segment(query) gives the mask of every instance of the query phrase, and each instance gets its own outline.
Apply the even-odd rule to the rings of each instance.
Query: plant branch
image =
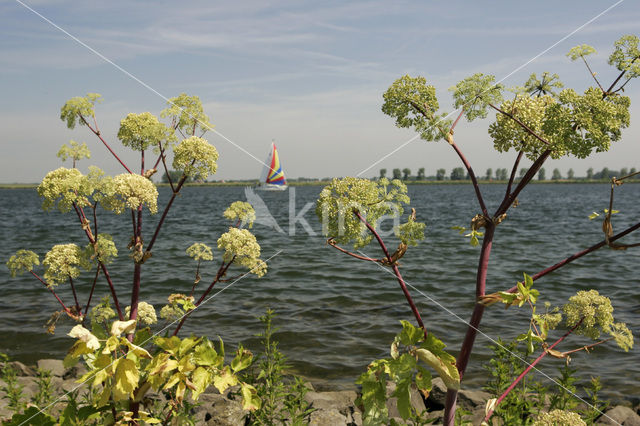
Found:
[[[372,258],[359,255],[344,249],[337,245],[337,244],[334,238],[332,237],[327,240],[327,244],[344,253],[357,259],[368,261],[370,261],[380,263],[381,261],[380,259]]]
[[[524,153],[524,151],[520,150],[513,165],[509,181],[508,182],[505,195],[505,199],[508,199],[511,193],[511,191],[512,185],[515,180],[516,173],[520,162],[522,157]]]
[[[34,272],[31,270],[32,271],[28,271],[45,286],[52,294],[60,304],[67,315],[74,319],[78,320],[78,316],[73,313],[63,302],[53,289],[53,287],[48,285],[45,281]]]
[[[77,295],[74,283],[72,278],[70,274],[69,276],[69,280],[71,289],[72,289],[72,293],[74,298],[76,309],[78,313],[78,315],[82,315],[82,311],[80,305],[78,301]]]
[[[576,329],[583,321],[585,317],[582,317],[577,323],[560,338],[549,347],[547,348],[530,364],[527,367],[512,383],[496,401],[492,409],[489,410],[484,419],[484,422],[488,422],[489,419],[497,407],[502,401],[513,389],[535,366],[538,363],[547,355],[549,350],[553,349],[554,347],[560,343]]]
[[[595,251],[607,245],[606,240],[604,240],[588,248],[578,252],[551,266],[531,276],[532,280],[534,281],[568,264],[577,259]],[[640,228],[640,221],[634,225],[608,239],[612,242],[623,237]],[[517,285],[505,291],[509,293],[515,293],[517,290]]]
[[[132,172],[126,165],[118,156],[112,149],[108,143],[102,137],[100,132],[97,128],[97,123],[95,130],[82,115],[78,114],[83,123],[98,137],[109,151],[115,158],[127,171],[127,172],[132,173]]]
[[[214,287],[216,283],[220,281],[221,279],[226,273],[228,269],[235,260],[236,256],[234,255],[231,260],[227,263],[222,263],[215,278],[207,289],[195,304],[195,308],[191,310],[184,314],[181,320],[176,328],[171,336],[176,336],[186,320],[197,307],[203,302],[206,297]]]
[[[596,73],[592,71],[591,67],[589,65],[586,60],[584,56],[581,55],[581,58],[586,66],[589,72],[597,84],[600,89],[601,89],[603,93],[605,93],[604,89],[596,77]]]
[[[84,313],[85,317],[88,314],[92,298],[97,282],[100,270],[96,264],[96,272],[92,285],[88,299],[86,307]]]
[[[409,292],[402,276],[395,261],[392,258],[384,242],[378,233],[366,220],[360,213],[358,210],[354,209],[353,212],[356,217],[360,220],[375,237],[392,269],[411,309],[418,324],[423,330],[425,338],[426,340],[428,334],[418,310]]]

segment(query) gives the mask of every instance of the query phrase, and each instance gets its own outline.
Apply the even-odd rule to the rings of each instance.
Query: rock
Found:
[[[480,407],[484,408],[486,404],[487,400],[491,398],[491,394],[487,392],[481,391],[462,390],[458,392],[458,406],[470,411],[474,411],[475,409]]]
[[[447,389],[443,381],[440,377],[437,377],[432,380],[432,389],[426,401],[426,405],[429,411],[436,411],[444,409],[446,397]]]
[[[198,401],[201,405],[195,408],[195,416],[196,424],[203,424],[221,426],[236,426],[245,424],[245,418],[249,411],[243,410],[242,405],[239,401],[228,400],[225,396],[218,394],[211,394],[207,393],[201,395]]]
[[[335,426],[347,426],[347,417],[342,414],[336,409],[328,409],[324,410],[318,410],[311,413],[309,425],[312,426],[324,426],[328,425]]]
[[[10,365],[15,370],[18,376],[34,376],[36,375],[35,370],[18,361],[13,361],[6,364]]]
[[[306,393],[304,399],[314,408],[320,410],[331,409],[335,409],[345,416],[351,414],[354,410],[354,405],[357,395],[355,391],[316,392],[311,391]]]
[[[349,426],[363,426],[362,413],[358,410],[357,409],[352,412],[350,416],[347,416],[347,418]]]
[[[59,377],[63,377],[66,370],[63,364],[62,360],[50,359],[42,359],[37,361],[37,365],[38,369],[43,370],[49,371],[52,376]]]
[[[35,378],[31,377],[21,376],[16,378],[18,383],[18,384],[22,386],[22,393],[24,396],[23,400],[28,400],[36,394],[38,390],[38,386]]]
[[[596,424],[601,425],[612,425],[635,426],[640,426],[640,416],[631,408],[619,405],[608,410],[598,418]]]
[[[67,369],[66,369],[63,375],[63,379],[78,379],[85,375],[88,371],[85,365],[81,363],[79,363]]]

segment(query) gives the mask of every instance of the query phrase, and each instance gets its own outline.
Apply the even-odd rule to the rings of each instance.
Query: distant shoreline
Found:
[[[257,181],[226,181],[222,182],[188,183],[184,186],[197,187],[219,187],[247,186],[252,187],[257,185]],[[532,180],[530,184],[581,184],[604,183],[611,183],[610,179],[589,180],[583,179],[576,179],[570,180],[566,179],[564,180]],[[471,184],[471,180],[444,180],[440,181],[434,180],[415,181],[402,181],[408,185],[456,185]],[[40,184],[34,183],[14,183],[8,184],[4,183],[0,183],[0,189],[35,189]],[[292,181],[287,184],[290,186],[322,186],[330,184],[331,180],[319,180],[317,181],[306,181],[298,182]],[[479,180],[478,184],[506,184],[507,180]],[[168,187],[169,183],[155,183],[160,187]],[[630,180],[624,183],[640,183],[640,180]]]

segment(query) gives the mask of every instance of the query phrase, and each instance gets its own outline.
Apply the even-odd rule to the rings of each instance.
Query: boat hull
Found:
[[[264,184],[257,186],[254,188],[255,190],[268,191],[285,191],[288,187],[288,185],[277,185],[267,184]]]

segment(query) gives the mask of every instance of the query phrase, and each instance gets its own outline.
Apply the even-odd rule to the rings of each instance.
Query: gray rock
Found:
[[[447,389],[443,381],[440,377],[435,377],[437,378],[432,379],[432,388],[430,392],[426,401],[426,405],[429,411],[436,411],[444,409],[446,397]]]
[[[335,409],[344,415],[350,415],[354,410],[354,403],[357,396],[355,391],[318,392],[311,391],[306,393],[304,398],[312,407],[320,410],[331,409]]]
[[[50,359],[42,359],[37,361],[37,365],[38,369],[42,370],[46,370],[50,372],[52,376],[59,377],[63,377],[66,370],[63,364],[62,360]]]
[[[359,410],[355,409],[347,418],[349,426],[361,426],[363,425],[362,414]]]
[[[17,378],[18,384],[22,386],[22,392],[26,401],[32,397],[36,394],[38,390],[38,386],[35,377],[30,377],[22,376]]]
[[[202,424],[222,426],[236,426],[245,424],[245,417],[248,413],[248,411],[243,410],[240,401],[236,401],[230,400],[219,394],[211,394],[207,393],[201,395],[198,401],[201,405],[195,408],[196,424]]]
[[[459,406],[470,411],[472,411],[480,407],[484,408],[486,404],[487,400],[491,398],[491,394],[487,392],[481,391],[462,390],[458,392],[458,406]]]
[[[18,376],[35,376],[35,370],[18,361],[14,361],[7,363],[16,371]]]
[[[324,410],[318,410],[311,413],[309,425],[312,426],[325,426],[329,425],[334,426],[347,426],[347,417],[342,414],[336,409],[328,409]]]
[[[618,405],[606,411],[604,415],[600,416],[597,421],[597,424],[602,425],[612,425],[635,426],[640,426],[640,416],[631,408],[624,406]]]

